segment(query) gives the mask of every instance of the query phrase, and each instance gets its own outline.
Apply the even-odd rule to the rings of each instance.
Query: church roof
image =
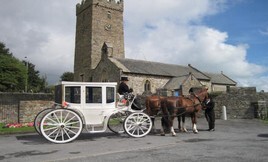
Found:
[[[132,73],[148,75],[154,75],[172,77],[176,77],[189,75],[189,73],[192,73],[196,78],[204,80],[210,80],[210,78],[194,68],[188,67],[190,66],[185,66],[170,64],[155,62],[140,60],[117,58],[111,58],[113,57],[109,58],[118,68],[122,69],[122,71],[128,73]]]
[[[180,85],[182,85],[185,81],[189,75],[184,75],[186,76],[175,77],[171,78],[165,85],[163,88],[166,89],[180,89]]]
[[[210,77],[211,79],[211,83],[216,84],[225,84],[232,85],[236,85],[237,83],[222,73],[218,74],[214,73],[209,73],[205,72],[204,74]]]

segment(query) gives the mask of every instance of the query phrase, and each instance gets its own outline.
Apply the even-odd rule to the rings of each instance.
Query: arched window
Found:
[[[107,11],[107,16],[110,20],[111,18],[111,11]]]
[[[151,85],[150,81],[146,80],[144,86],[144,91],[146,92],[150,92],[151,90]]]

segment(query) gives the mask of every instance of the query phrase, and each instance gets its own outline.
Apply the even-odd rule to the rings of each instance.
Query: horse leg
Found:
[[[196,115],[194,114],[191,116],[192,120],[192,125],[193,133],[197,134],[198,132],[196,124],[197,122],[196,123],[197,118],[196,120]]]
[[[152,133],[156,133],[155,122],[155,117],[151,117],[152,125],[152,131],[151,129]]]
[[[178,127],[179,131],[182,131],[181,123],[181,119],[182,121],[180,114],[177,118],[178,122]]]
[[[182,131],[183,132],[188,132],[185,125],[185,115],[182,115],[181,119],[182,117],[182,129],[181,127]]]
[[[173,122],[175,117],[173,116],[171,116],[169,121],[170,129],[172,136],[176,136],[176,134],[173,126]]]
[[[161,126],[162,126],[160,131],[161,131],[160,135],[161,133],[161,136],[165,136],[165,129],[170,127],[167,125],[169,125],[167,117],[162,117],[161,120]]]

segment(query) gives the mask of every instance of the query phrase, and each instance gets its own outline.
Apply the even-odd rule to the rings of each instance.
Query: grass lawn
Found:
[[[34,127],[28,127],[12,128],[3,128],[4,124],[2,123],[0,123],[0,134],[6,134],[21,133],[26,133],[35,132],[35,131]]]

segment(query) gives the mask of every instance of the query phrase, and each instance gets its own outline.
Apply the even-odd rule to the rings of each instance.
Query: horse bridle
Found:
[[[205,104],[206,96],[202,102],[198,95],[194,94],[193,96],[198,99],[199,103],[200,104],[195,104],[194,107],[198,106],[196,105],[201,105],[202,106],[202,110],[203,108],[203,107],[207,106]],[[202,93],[203,93],[203,92],[202,91]],[[195,109],[196,109],[196,108],[195,107]]]

